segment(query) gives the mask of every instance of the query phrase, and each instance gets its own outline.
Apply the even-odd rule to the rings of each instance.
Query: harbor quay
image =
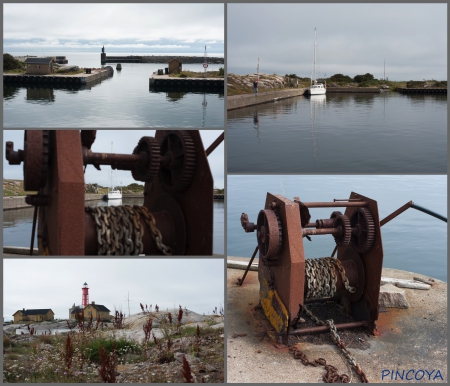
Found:
[[[38,85],[36,84],[45,85],[87,85],[94,82],[108,78],[110,75],[110,70],[106,69],[92,69],[89,73],[85,73],[69,75],[58,75],[52,74],[38,75],[16,74],[3,74],[3,80],[4,84],[15,84]]]

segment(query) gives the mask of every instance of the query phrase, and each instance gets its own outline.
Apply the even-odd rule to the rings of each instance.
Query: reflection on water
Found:
[[[149,76],[162,65],[155,63],[127,63],[122,65],[122,71],[116,71],[114,76],[103,80],[95,86],[82,87],[77,89],[51,88],[53,95],[46,97],[41,90],[41,95],[31,95],[27,91],[28,87],[15,87],[9,84],[4,86],[3,121],[4,127],[13,127],[24,128],[28,127],[39,128],[65,127],[90,128],[174,127],[179,128],[224,127],[224,93],[209,92],[192,92],[165,90],[166,92],[149,92]],[[70,62],[81,67],[100,67],[100,56],[96,53],[71,53]],[[202,64],[190,64],[189,71],[203,70]],[[221,64],[212,64],[207,68],[217,72]],[[48,87],[38,87],[42,89],[48,89]]]
[[[314,163],[317,158],[317,140],[316,129],[317,109],[321,108],[325,108],[326,102],[326,94],[322,95],[312,95],[307,98],[310,100],[310,116],[312,131],[312,141]]]
[[[420,102],[397,93],[363,94],[337,94],[309,97],[301,96],[234,110],[228,111],[227,130],[228,149],[227,153],[228,173],[321,173],[330,172],[357,173],[445,173],[447,162],[447,95],[427,95],[415,96]]]
[[[52,88],[27,88],[27,100],[30,101],[34,101],[38,103],[42,103],[53,102],[55,101],[55,96]]]
[[[34,210],[33,207],[13,210],[3,211],[3,246],[30,247],[32,224]],[[213,211],[213,253],[223,255],[225,250],[224,241],[224,201],[214,200]],[[86,201],[85,206],[95,207],[104,206],[131,205],[143,205],[144,199],[141,197],[127,198],[120,200],[112,200],[106,201],[100,200]],[[35,248],[37,245],[37,234],[34,242]]]

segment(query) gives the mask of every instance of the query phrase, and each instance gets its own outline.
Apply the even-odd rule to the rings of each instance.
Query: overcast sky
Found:
[[[155,137],[155,130],[97,130],[96,139],[91,149],[94,152],[100,152],[111,153],[111,143],[113,141],[114,153],[125,154],[131,154],[142,136],[148,136]],[[24,149],[23,143],[24,135],[24,130],[3,130],[3,178],[8,179],[16,179],[23,180],[23,166],[9,165],[5,158],[5,144],[8,140],[14,142],[14,150]],[[208,160],[214,179],[214,187],[220,188],[224,188],[224,144],[223,142],[208,156]],[[92,165],[88,165],[85,174],[85,183],[96,183],[105,187],[110,186],[110,174],[111,170],[110,166],[101,166],[101,171],[96,170]],[[115,170],[115,179],[118,185],[125,186],[135,182],[144,184],[133,179],[130,171],[125,171]],[[206,150],[209,146],[223,131],[221,130],[200,130],[203,145]]]
[[[3,280],[3,316],[10,317],[19,309],[30,309],[51,308],[55,314],[55,318],[68,318],[69,309],[73,304],[80,305],[82,300],[82,286],[86,282],[89,288],[89,301],[106,306],[113,313],[115,309],[128,313],[128,303],[126,299],[129,293],[131,315],[141,311],[139,303],[157,305],[163,310],[181,305],[197,313],[212,314],[214,307],[224,306],[224,259],[122,259],[4,259]]]
[[[27,4],[4,4],[3,12],[4,22],[3,26],[4,52],[34,52],[43,50],[48,52],[87,51],[99,51],[104,44],[107,52],[131,51],[145,53],[192,53],[203,54],[205,44],[209,53],[224,53],[224,4],[153,4],[135,3],[116,4],[112,3],[94,4],[83,3],[77,4]]]
[[[314,37],[314,28],[317,28],[317,53],[321,76],[329,76],[339,73],[353,77],[359,74],[371,73],[376,78],[382,78],[384,73],[384,58],[386,62],[386,77],[391,80],[447,79],[447,4],[404,4],[228,4],[227,13],[227,69],[229,73],[244,74],[256,73],[258,57],[260,60],[260,73],[285,75],[294,73],[302,77],[311,77]]]

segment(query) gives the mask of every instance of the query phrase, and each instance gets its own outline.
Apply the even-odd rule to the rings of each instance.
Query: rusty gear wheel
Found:
[[[350,218],[350,223],[352,230],[351,238],[351,242],[355,250],[360,253],[365,253],[371,249],[375,238],[375,226],[373,218],[369,210],[365,208],[357,208],[353,213]]]
[[[147,161],[146,165],[137,164],[131,172],[134,179],[138,181],[147,182],[151,182],[157,174],[159,169],[160,159],[160,154],[159,143],[155,138],[151,137],[142,137],[133,152],[133,154],[140,154],[141,152],[145,152],[147,157]]]
[[[340,235],[335,235],[333,236],[338,247],[342,246],[346,246],[350,244],[352,231],[350,221],[347,216],[343,215],[341,212],[337,211],[333,213],[329,218],[334,220],[334,227],[341,228],[342,231]]]
[[[263,259],[273,259],[281,251],[282,241],[282,231],[280,219],[273,210],[260,210],[257,221],[257,237],[260,254]]]
[[[24,163],[23,167],[24,173],[24,191],[36,191],[46,186],[49,157],[49,130],[25,130],[24,139]]]
[[[169,192],[181,192],[186,191],[190,184],[194,175],[196,162],[196,155],[194,143],[188,131],[169,131],[163,138],[160,145],[161,163],[160,169],[158,175],[162,187]]]

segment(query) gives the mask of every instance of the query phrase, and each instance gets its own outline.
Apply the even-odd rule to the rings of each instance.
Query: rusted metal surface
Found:
[[[268,193],[265,206],[266,210],[273,208],[272,202],[276,203],[276,212],[283,230],[281,248],[273,265],[269,260],[265,264],[260,256],[259,264],[260,294],[261,303],[264,311],[269,320],[278,320],[278,324],[273,325],[277,332],[283,335],[285,340],[291,324],[298,312],[299,306],[304,301],[304,284],[305,260],[302,237],[298,237],[301,232],[301,222],[299,205],[281,196]]]
[[[196,130],[184,131],[184,136],[189,136],[193,144],[193,150],[196,156],[195,161],[195,166],[188,189],[182,193],[178,192],[172,192],[168,189],[166,183],[159,178],[155,178],[152,183],[145,183],[144,200],[144,204],[150,211],[154,211],[158,204],[157,200],[160,196],[168,194],[177,200],[178,205],[183,213],[186,232],[186,239],[185,254],[190,255],[212,255],[213,245],[213,180],[212,175],[199,131]],[[178,132],[174,131],[157,130],[155,137],[160,144],[169,134]],[[177,148],[178,155],[183,149]],[[178,175],[182,172],[174,171]]]
[[[364,207],[368,204],[362,201],[356,201],[352,200],[350,201],[328,202],[303,202],[304,205],[308,208],[319,208],[338,207]]]
[[[259,249],[258,245],[255,249],[253,254],[246,269],[242,278],[238,278],[237,283],[240,286],[242,286],[250,268],[257,253]]]
[[[376,333],[376,321],[378,318],[379,310],[378,301],[380,289],[381,275],[383,260],[383,251],[380,225],[377,202],[371,199],[356,193],[352,192],[350,196],[351,199],[358,199],[366,203],[365,207],[369,210],[372,216],[375,227],[374,241],[371,248],[367,252],[359,253],[364,267],[365,285],[363,295],[359,301],[352,303],[343,293],[343,302],[351,303],[351,315],[360,321],[365,320],[369,321],[369,329],[372,333]],[[337,258],[341,261],[347,250],[353,246],[348,246],[338,247],[338,253]],[[345,215],[350,218],[357,208],[350,207],[346,209]]]
[[[249,222],[248,216],[246,213],[242,213],[240,220],[241,220],[241,225],[246,233],[254,232],[256,230],[256,226],[253,222]]]
[[[50,198],[48,197],[50,196],[37,194],[38,195],[27,195],[25,199],[25,202],[30,205],[37,206],[48,206],[50,202]]]
[[[50,153],[51,161],[48,172],[46,185],[41,192],[49,197],[49,205],[40,209],[39,215],[38,238],[45,238],[44,249],[41,253],[53,255],[66,255],[79,256],[85,254],[84,247],[85,228],[84,219],[84,197],[85,191],[83,165],[81,149],[81,138],[78,130],[51,130],[50,135]]]
[[[314,333],[320,333],[329,331],[329,327],[327,326],[316,326],[314,327],[306,327],[298,329],[294,329],[290,330],[289,334],[292,335],[304,335]],[[369,326],[367,321],[358,321],[356,322],[352,322],[335,324],[336,329],[338,330],[356,328],[361,327],[365,327]]]
[[[14,143],[7,143],[7,159],[13,164],[24,162],[25,190],[39,190],[39,195],[29,196],[26,201],[40,208],[39,213],[38,241],[40,253],[46,255],[96,255],[103,238],[109,238],[98,226],[99,216],[95,219],[84,210],[85,187],[83,166],[93,164],[98,170],[103,164],[122,170],[131,170],[134,179],[145,181],[144,207],[136,207],[133,219],[136,228],[134,245],[143,244],[142,254],[212,255],[213,242],[213,180],[199,131],[157,131],[156,138],[142,137],[132,154],[118,154],[96,153],[89,149],[94,146],[97,131],[59,130],[51,131],[27,130],[25,134],[25,149],[14,152]],[[111,229],[117,233],[115,240],[119,240],[120,229]],[[115,247],[106,252],[115,254],[119,249]],[[220,136],[215,142],[220,143]]]
[[[24,151],[22,150],[15,151],[14,148],[14,143],[10,141],[6,142],[5,152],[5,156],[7,160],[8,160],[10,165],[20,165],[20,164],[24,159]]]
[[[224,141],[224,132],[222,132],[218,138],[210,145],[206,151],[206,155],[208,156]]]
[[[375,333],[375,325],[378,315],[378,299],[383,255],[377,205],[375,201],[352,192],[349,199],[332,202],[310,202],[302,203],[298,197],[291,201],[282,196],[267,193],[265,208],[259,212],[257,224],[257,238],[260,255],[258,275],[260,283],[260,298],[262,309],[275,331],[286,341],[291,325],[295,327],[307,297],[332,299],[340,302],[348,312],[356,319],[355,326],[367,326],[371,332]],[[333,235],[337,245],[338,254],[337,259],[329,258],[305,260],[302,237],[321,235]],[[347,207],[345,214],[334,211],[329,219],[320,219],[313,223],[309,222],[311,216],[308,209],[312,207],[321,208]],[[252,231],[254,226],[244,213],[241,217],[241,223],[245,231]],[[302,220],[302,213],[308,218]]]

